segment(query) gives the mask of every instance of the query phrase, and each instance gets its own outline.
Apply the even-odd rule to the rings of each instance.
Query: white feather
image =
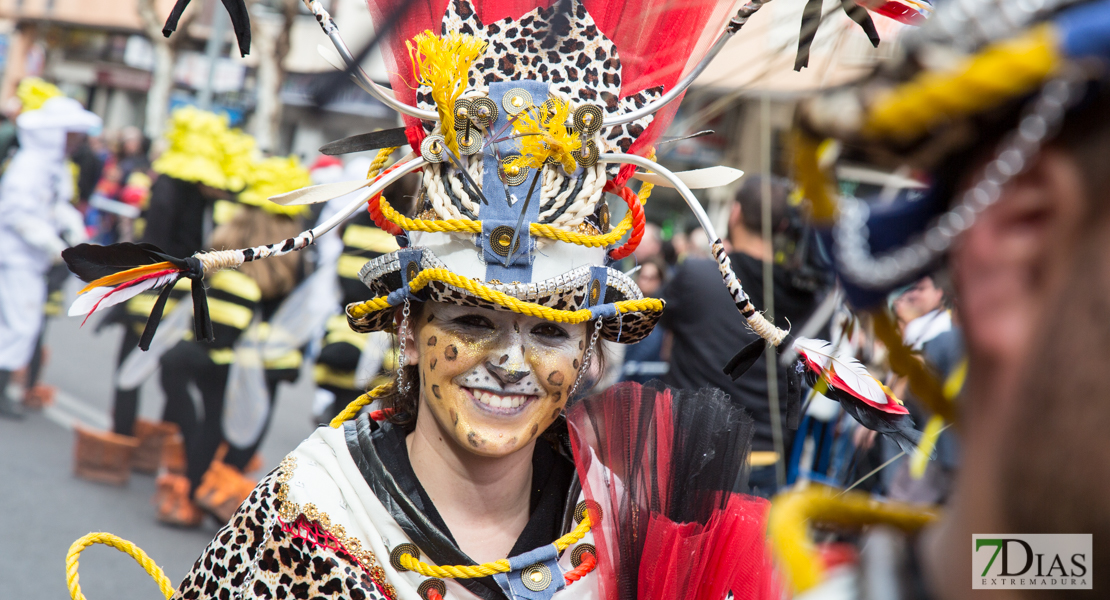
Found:
[[[112,293],[118,287],[97,287],[79,296],[71,306],[68,312],[68,316],[77,316],[89,314],[93,309],[101,310],[126,301],[145,291],[151,290],[173,282],[180,273],[174,272],[163,276],[145,280],[116,292]]]
[[[795,340],[794,348],[805,355],[808,359],[826,371],[831,367],[837,376],[853,391],[877,405],[886,405],[889,401],[886,394],[879,382],[873,377],[861,363],[852,356],[842,351],[834,354],[834,349],[830,343],[826,341],[800,337]]]
[[[372,180],[356,180],[323,184],[302,188],[270,197],[269,200],[277,204],[288,206],[314,204],[328,201],[356,191],[372,183]]]
[[[743,171],[728,167],[720,166],[677,172],[673,174],[691,189],[705,189],[727,185],[745,175]],[[674,184],[656,173],[637,172],[633,174],[634,178],[660,186],[673,188]]]

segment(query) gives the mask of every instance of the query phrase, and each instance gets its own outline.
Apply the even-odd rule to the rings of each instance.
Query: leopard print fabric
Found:
[[[622,114],[639,108],[661,97],[664,88],[659,86],[621,97],[621,65],[615,44],[602,33],[580,0],[556,2],[546,9],[537,8],[514,21],[508,18],[484,25],[469,0],[451,0],[442,23],[442,35],[456,31],[486,40],[489,44],[484,54],[471,68],[468,81],[469,89],[485,89],[494,82],[528,79],[549,82],[551,88],[568,96],[573,105],[596,104],[608,115]],[[625,153],[653,120],[649,117],[603,131],[604,141],[612,148]],[[419,86],[416,97],[419,108],[435,110],[429,86]],[[427,122],[424,127],[430,133],[435,123]],[[570,15],[561,14],[565,7],[569,7]]]
[[[239,509],[229,524],[222,528],[197,561],[174,595],[174,600],[196,600],[205,599],[234,600],[241,598],[296,599],[341,598],[355,600],[392,600],[351,556],[342,550],[312,544],[302,537],[288,532],[279,519],[279,469],[263,479]]]

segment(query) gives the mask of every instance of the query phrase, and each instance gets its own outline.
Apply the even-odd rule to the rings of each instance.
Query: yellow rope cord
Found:
[[[478,220],[460,219],[439,220],[411,219],[396,211],[383,197],[378,203],[383,217],[407,231],[480,234],[482,230],[482,222]],[[625,216],[609,233],[601,235],[592,235],[566,231],[554,227],[548,224],[534,223],[530,224],[530,232],[533,236],[546,238],[588,247],[606,247],[618,243],[632,227],[632,217],[630,212],[626,212]],[[640,187],[639,196],[641,204],[645,204],[654,186],[646,182]]]
[[[940,513],[933,507],[872,499],[868,494],[857,492],[841,493],[829,487],[814,484],[802,490],[784,492],[774,498],[768,521],[768,534],[776,556],[791,584],[795,593],[799,594],[812,588],[821,582],[824,575],[824,568],[808,528],[810,522],[861,527],[868,524],[887,524],[906,531],[915,531],[937,519]]]
[[[163,571],[146,553],[133,543],[109,533],[99,532],[88,534],[80,538],[72,544],[67,553],[66,560],[66,576],[67,584],[72,600],[85,600],[85,596],[81,592],[79,583],[78,566],[78,557],[84,549],[94,544],[104,544],[115,548],[133,557],[157,583],[165,598],[170,598],[174,592],[174,587]]]
[[[587,247],[606,247],[617,243],[632,228],[632,218],[631,211],[625,213],[620,223],[607,234],[593,235],[565,231],[554,227],[548,224],[532,223],[530,227],[530,232],[533,236],[552,239]]]
[[[864,128],[865,135],[909,141],[916,138],[943,121],[988,110],[1010,99],[1026,94],[1044,82],[1055,70],[1060,62],[1054,31],[1047,23],[1015,38],[992,44],[950,72],[926,72],[879,97],[872,107]]]
[[[362,408],[373,402],[373,400],[382,396],[391,391],[392,387],[392,383],[387,383],[376,387],[372,390],[361,395],[353,401],[348,404],[329,424],[332,428],[340,428],[344,422],[355,417]]]
[[[416,572],[426,577],[450,578],[461,579],[478,578],[496,574],[509,572],[511,568],[508,559],[501,559],[493,562],[480,564],[475,566],[459,565],[433,566],[423,562],[408,554],[404,553],[399,556],[399,562],[405,569]],[[557,539],[554,543],[559,552],[582,539],[591,528],[591,524],[587,509],[587,514],[574,530]]]
[[[446,269],[424,269],[409,285],[411,291],[416,293],[433,281],[439,281],[464,290],[488,302],[498,304],[515,312],[559,323],[575,324],[590,321],[593,317],[590,309],[581,309],[574,311],[560,310],[537,304],[526,302],[492,289],[477,281],[460,276]],[[663,302],[655,297],[636,300],[628,300],[615,303],[616,310],[621,313],[648,311],[662,311]],[[348,314],[355,319],[364,318],[367,314],[390,307],[386,297],[380,297],[358,304],[348,306]]]
[[[381,148],[370,165],[368,171],[366,178],[368,180],[374,179],[379,174],[393,152],[397,150],[398,147],[390,147],[388,148]]]
[[[452,233],[452,232],[480,234],[482,230],[482,225],[481,221],[465,219],[435,220],[411,219],[394,210],[384,197],[379,200],[379,206],[383,217],[407,231],[440,232]]]

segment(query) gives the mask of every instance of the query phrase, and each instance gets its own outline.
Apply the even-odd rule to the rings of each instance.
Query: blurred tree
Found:
[[[189,27],[199,10],[186,11],[178,25],[178,34],[167,38],[161,33],[165,16],[158,13],[155,0],[138,0],[138,12],[143,24],[144,30],[153,47],[154,59],[151,82],[146,104],[145,125],[145,135],[153,140],[160,138],[166,123],[170,96],[174,86],[174,72],[178,50],[186,40]]]
[[[254,38],[259,57],[256,85],[257,102],[250,129],[260,149],[274,153],[279,153],[282,105],[280,94],[285,76],[283,63],[290,50],[291,29],[299,10],[300,0],[269,0],[255,4],[252,14],[259,35]]]

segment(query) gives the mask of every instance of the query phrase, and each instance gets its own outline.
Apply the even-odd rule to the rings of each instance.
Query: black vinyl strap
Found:
[[[164,286],[157,299],[152,309],[143,332],[140,338],[138,346],[140,350],[145,351],[149,350],[152,339],[159,324],[162,318],[168,299],[176,284],[181,279],[181,275],[172,282]]]

